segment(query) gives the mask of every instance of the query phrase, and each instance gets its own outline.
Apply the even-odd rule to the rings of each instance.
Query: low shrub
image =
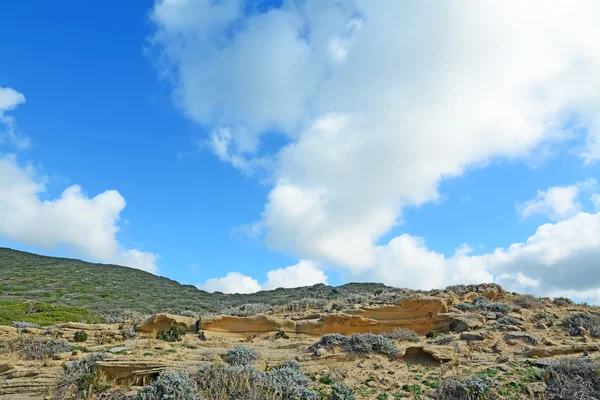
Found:
[[[494,385],[494,381],[485,375],[476,375],[463,380],[453,377],[445,379],[437,390],[437,398],[441,400],[481,400],[486,399],[489,391]]]
[[[409,329],[403,328],[397,328],[393,332],[384,335],[390,339],[395,340],[414,342],[419,342],[420,338],[415,331]]]
[[[547,386],[546,395],[546,399],[550,400],[573,399],[589,400],[600,399],[600,367],[593,360],[573,358],[571,359],[563,359],[545,369],[542,374],[542,378]]]
[[[573,304],[573,302],[571,299],[564,297],[555,297],[552,301],[554,305],[561,307],[567,307]]]
[[[55,398],[59,399],[68,398],[68,395],[75,395],[79,398],[83,398],[95,392],[100,392],[109,389],[104,381],[99,377],[94,375],[94,367],[96,362],[104,359],[106,354],[91,354],[91,355],[79,360],[67,362],[64,367],[63,374],[57,383],[55,390]]]
[[[71,343],[61,339],[48,338],[40,336],[23,335],[9,345],[11,350],[16,352],[22,357],[27,360],[40,360],[54,356],[54,355],[71,351]]]
[[[225,358],[226,362],[232,365],[243,365],[241,366],[249,365],[258,360],[258,356],[254,350],[248,347],[244,346],[240,346],[240,347],[229,349]]]
[[[308,309],[320,310],[324,309],[328,302],[326,299],[320,299],[304,298],[302,299],[296,300],[288,303],[281,308],[286,311],[296,312],[310,310]]]
[[[368,333],[366,334],[354,334],[350,336],[346,336],[338,334],[329,334],[322,336],[320,340],[309,347],[309,350],[314,352],[319,348],[324,348],[330,350],[338,346],[342,346],[345,352],[358,354],[373,353],[385,354],[388,355],[396,353],[398,350],[392,341],[392,340],[385,336]]]
[[[342,382],[336,382],[331,387],[332,391],[330,399],[333,400],[355,400],[355,396],[353,390],[348,386]]]
[[[138,336],[138,334],[133,327],[128,327],[130,328],[124,328],[120,330],[120,332],[124,340],[132,339]]]
[[[554,323],[558,318],[555,314],[549,313],[542,311],[537,313],[532,316],[532,321],[546,324],[548,326],[552,326]]]
[[[79,330],[75,332],[74,337],[75,342],[85,342],[88,338],[88,334],[83,330]]]
[[[438,337],[438,333],[437,333],[434,331],[431,330],[426,333],[425,337],[429,339],[434,339]]]
[[[522,324],[521,321],[515,318],[511,317],[502,317],[495,321],[496,326],[519,326]]]
[[[600,337],[600,314],[596,313],[587,313],[582,312],[578,313],[575,313],[568,316],[562,321],[562,326],[566,329],[568,334],[572,336],[580,336],[584,335],[582,328],[586,330],[589,335],[595,338]]]
[[[456,339],[452,336],[450,335],[440,334],[434,341],[434,343],[438,345],[447,345],[453,342]]]
[[[265,387],[263,382],[259,379],[260,374],[253,366],[231,365],[225,363],[216,365],[212,364],[200,368],[196,378],[196,383],[200,398],[207,399],[232,400],[244,399],[245,400],[271,400],[280,399]]]
[[[317,392],[307,389],[311,381],[296,368],[281,367],[267,371],[260,375],[260,380],[266,388],[270,389],[275,395],[280,395],[282,399],[297,400],[316,400],[318,396]]]
[[[522,308],[531,309],[543,307],[544,303],[540,298],[532,295],[526,294],[524,295],[519,295],[514,298],[512,302],[516,305]]]
[[[40,327],[39,325],[31,322],[17,321],[16,321],[12,323],[12,326],[19,329],[30,328],[35,328],[39,329]]]
[[[461,303],[454,305],[455,308],[461,311],[465,312],[479,310],[479,311],[494,312],[503,314],[507,314],[509,312],[509,308],[506,304],[493,302],[483,296],[479,296],[470,303]]]
[[[136,396],[136,400],[198,400],[196,393],[196,385],[194,381],[186,371],[167,371],[161,373],[156,381],[150,385],[146,385]]]
[[[244,317],[248,316],[252,316],[266,313],[272,310],[272,306],[267,304],[261,303],[248,303],[223,310],[222,314],[227,315]]]
[[[181,328],[177,326],[172,326],[170,329],[166,330],[162,330],[157,333],[157,339],[162,340],[168,342],[172,342],[181,341],[181,336],[185,335],[185,331]]]

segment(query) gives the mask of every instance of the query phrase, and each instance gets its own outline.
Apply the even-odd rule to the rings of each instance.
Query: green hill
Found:
[[[363,293],[371,293],[379,289],[388,289],[385,285],[372,283],[353,283],[335,288],[321,284],[310,287],[266,291],[250,294],[234,294],[212,293],[202,291],[191,285],[182,285],[175,281],[139,270],[121,266],[89,263],[78,260],[43,256],[0,247],[0,323],[26,315],[19,320],[32,320],[26,317],[27,313],[46,313],[49,321],[57,321],[74,315],[81,315],[81,320],[92,321],[104,313],[122,310],[131,310],[143,313],[192,311],[197,312],[219,312],[229,307],[250,303],[263,303],[271,305],[280,305],[304,298],[336,299]],[[31,301],[36,303],[37,310],[31,310]]]

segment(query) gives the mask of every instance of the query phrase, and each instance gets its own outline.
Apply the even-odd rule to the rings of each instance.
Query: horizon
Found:
[[[600,304],[600,47],[599,4],[589,0],[566,3],[469,2],[438,5],[343,0],[332,4],[311,0],[225,0],[160,0],[124,4],[111,0],[104,7],[70,2],[3,5],[0,39],[0,247],[58,257],[137,268],[208,292],[245,293],[291,287],[369,282],[420,290],[441,289],[454,284],[496,283],[509,291]]]

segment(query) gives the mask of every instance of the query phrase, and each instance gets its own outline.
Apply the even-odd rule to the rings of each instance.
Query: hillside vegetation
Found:
[[[120,266],[89,263],[78,260],[43,256],[0,247],[0,324],[15,320],[35,322],[40,324],[77,320],[92,322],[105,313],[114,313],[120,310],[129,310],[145,314],[159,312],[181,313],[188,310],[197,313],[221,313],[229,308],[246,304],[281,305],[306,298],[328,300],[362,294],[371,294],[377,290],[393,290],[382,284],[354,283],[334,288],[321,284],[310,287],[266,291],[250,294],[234,294],[212,293],[202,291],[191,285],[182,285],[175,281],[139,270]],[[27,312],[30,307],[25,301],[36,302],[35,307],[46,310],[46,314]]]

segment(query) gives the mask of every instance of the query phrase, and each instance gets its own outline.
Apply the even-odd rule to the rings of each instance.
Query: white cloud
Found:
[[[291,142],[276,155],[272,172],[273,184],[257,229],[266,232],[266,242],[274,249],[294,252],[298,257],[346,267],[350,276],[375,275],[412,286],[428,287],[427,275],[410,266],[406,253],[422,257],[431,280],[442,285],[457,277],[485,279],[490,275],[466,255],[454,255],[449,259],[427,249],[421,239],[402,235],[378,247],[380,238],[402,220],[402,208],[437,200],[439,182],[497,158],[522,159],[555,141],[572,139],[578,131],[586,132],[586,145],[578,152],[584,163],[600,160],[600,43],[593,38],[600,37],[600,3],[590,0],[553,2],[551,8],[543,1],[446,2],[433,8],[424,3],[356,1],[323,2],[318,0],[286,1],[281,8],[245,16],[243,0],[211,2],[184,0],[158,2],[151,15],[157,29],[153,41],[158,60],[175,82],[175,101],[191,119],[206,127],[228,127],[230,135],[213,150],[225,161],[236,164],[233,153],[249,158],[260,153],[260,135],[277,129]],[[569,194],[562,193],[553,204],[561,215],[573,215]],[[584,130],[562,129],[573,117]],[[450,270],[434,275],[447,265]]]
[[[594,193],[596,194],[592,194],[591,199],[592,202],[596,211],[600,211],[600,193]]]
[[[318,269],[315,262],[308,260],[302,260],[295,265],[284,268],[269,271],[267,274],[268,281],[262,285],[262,290],[269,290],[281,287],[286,288],[306,286],[310,286],[319,283],[327,283],[327,278],[322,270]]]
[[[109,190],[90,198],[83,192],[80,186],[74,185],[65,189],[59,198],[44,201],[40,198],[46,191],[44,179],[40,177],[32,166],[20,167],[14,155],[0,155],[0,235],[10,240],[47,249],[65,246],[74,254],[96,261],[120,264],[156,273],[157,255],[133,249],[125,249],[116,239],[119,215],[126,205],[124,198],[116,190]]]
[[[225,293],[253,293],[261,290],[261,285],[255,280],[250,277],[237,272],[230,272],[225,277],[219,278],[213,278],[206,281],[205,283],[197,285],[199,289],[211,292],[217,291]]]
[[[6,142],[13,143],[19,150],[30,146],[30,139],[26,136],[19,134],[16,130],[14,118],[10,116],[5,115],[6,111],[11,111],[26,101],[25,96],[11,88],[0,87],[0,145]],[[4,125],[4,129],[2,129],[2,125]]]
[[[572,185],[551,187],[544,191],[538,191],[537,196],[533,199],[517,205],[517,210],[523,219],[536,214],[547,215],[551,220],[556,221],[570,217],[582,210],[583,206],[578,200],[581,192],[593,190],[597,182],[592,178]]]
[[[221,278],[212,278],[203,283],[198,285],[199,288],[210,292],[217,291],[225,293],[251,293],[263,290],[272,290],[280,287],[289,288],[305,286],[310,286],[319,283],[327,283],[327,277],[322,270],[318,268],[315,262],[308,260],[301,260],[295,265],[274,270],[267,272],[267,281],[262,285],[256,280],[250,277],[237,272],[232,272]]]

